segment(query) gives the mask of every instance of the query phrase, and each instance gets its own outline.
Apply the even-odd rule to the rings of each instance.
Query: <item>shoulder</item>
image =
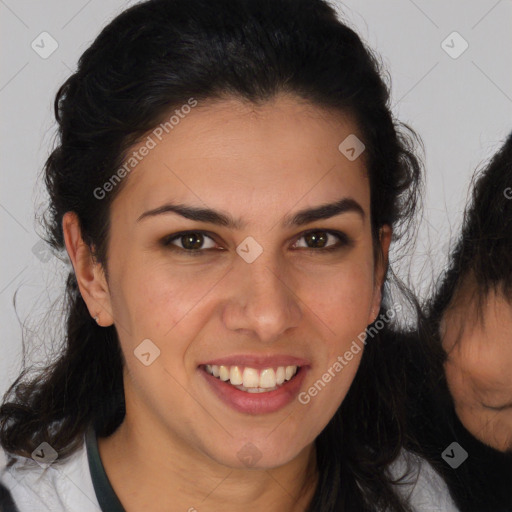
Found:
[[[0,510],[8,512],[26,512],[30,511],[67,512],[73,510],[79,510],[83,512],[99,512],[100,508],[95,494],[90,472],[84,443],[79,450],[62,460],[56,459],[50,463],[40,462],[30,458],[8,455],[4,450],[0,449],[0,485],[3,489],[0,494]],[[8,466],[9,459],[14,462]],[[47,457],[43,450],[41,454]]]
[[[459,511],[452,499],[446,483],[427,460],[412,452],[406,450],[402,450],[401,454],[388,468],[389,472],[394,479],[398,480],[396,486],[397,490],[408,502],[414,511],[423,512],[459,512]]]

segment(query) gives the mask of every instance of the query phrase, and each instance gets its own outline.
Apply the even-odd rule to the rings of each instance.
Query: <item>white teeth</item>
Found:
[[[271,391],[278,389],[277,387],[269,388],[247,388],[243,386],[234,386],[238,389],[249,393],[263,393]]]
[[[238,366],[232,366],[230,372],[230,383],[233,385],[240,385],[243,383],[242,374]]]
[[[257,369],[249,368],[248,367],[244,369],[243,374],[243,386],[247,388],[257,388],[259,383],[259,377]]]
[[[297,370],[297,367],[295,366],[287,366],[285,370],[285,376],[286,380],[290,380],[295,374]]]
[[[279,385],[283,384],[283,383],[285,380],[285,368],[283,367],[278,367],[276,373],[276,384]]]
[[[259,386],[263,388],[272,388],[276,386],[276,376],[275,372],[272,368],[268,368],[261,371],[260,378]]]
[[[296,374],[298,367],[291,365],[286,367],[282,366],[275,368],[266,368],[260,371],[254,368],[240,366],[206,365],[205,370],[210,374],[218,378],[223,381],[227,381],[238,389],[252,393],[257,393],[275,390],[286,381],[288,381]]]
[[[219,377],[222,381],[226,381],[229,380],[230,376],[230,374],[229,367],[225,366],[220,366],[219,369]]]

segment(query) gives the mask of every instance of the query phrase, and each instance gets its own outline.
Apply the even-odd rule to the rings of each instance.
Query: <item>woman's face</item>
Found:
[[[484,302],[482,313],[483,322],[477,321],[474,306],[461,300],[458,306],[448,311],[441,326],[444,347],[449,355],[445,366],[447,379],[459,419],[472,434],[485,443],[502,451],[512,451],[512,371],[512,345],[510,337],[512,330],[512,304],[501,295],[491,290]]]
[[[149,442],[170,442],[200,456],[231,467],[276,467],[298,456],[318,436],[342,402],[358,369],[362,352],[353,350],[350,362],[343,357],[378,312],[384,265],[375,265],[371,235],[369,183],[362,156],[350,160],[337,147],[348,137],[359,132],[350,120],[283,95],[259,108],[233,99],[197,106],[160,140],[152,134],[156,144],[125,179],[122,190],[112,204],[108,264],[109,278],[106,297],[86,297],[91,314],[100,311],[100,324],[115,323],[125,359],[126,418]],[[381,243],[387,255],[390,231],[385,229]],[[339,372],[332,368],[341,356],[347,362]],[[234,387],[241,383],[255,392],[244,390]],[[178,206],[185,212],[180,214],[172,210]],[[133,150],[148,144],[146,139]],[[316,392],[308,392],[317,383]]]

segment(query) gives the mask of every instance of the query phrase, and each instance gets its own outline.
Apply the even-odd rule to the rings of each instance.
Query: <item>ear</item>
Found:
[[[379,313],[382,297],[382,287],[385,277],[388,265],[388,259],[389,251],[392,235],[392,231],[390,225],[383,225],[379,230],[379,241],[380,251],[375,263],[374,284],[374,292],[368,321],[368,325],[375,321]]]
[[[113,319],[109,288],[102,265],[94,260],[91,250],[87,244],[83,241],[78,218],[75,212],[68,211],[64,214],[62,224],[64,239],[67,251],[72,263],[81,295],[85,302],[92,318],[97,318],[97,323],[102,326],[108,326],[113,323]]]

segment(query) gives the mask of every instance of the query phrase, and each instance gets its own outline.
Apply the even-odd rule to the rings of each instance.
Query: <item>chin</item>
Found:
[[[262,437],[260,442],[256,439],[244,441],[239,441],[233,442],[231,446],[226,446],[222,453],[212,454],[212,458],[220,464],[224,465],[233,469],[244,469],[267,470],[279,467],[285,465],[298,456],[304,448],[300,447],[288,446],[284,452],[282,443],[270,443]]]

